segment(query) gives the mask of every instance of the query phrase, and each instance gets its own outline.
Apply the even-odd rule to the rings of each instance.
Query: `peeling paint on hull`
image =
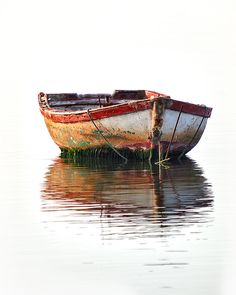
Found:
[[[137,158],[147,159],[149,152],[153,147],[153,130],[157,127],[160,134],[158,140],[163,154],[168,152],[170,156],[185,154],[197,144],[203,134],[207,121],[211,113],[211,109],[202,106],[176,101],[166,97],[162,97],[162,101],[159,97],[154,101],[157,109],[164,100],[165,105],[158,118],[156,124],[154,121],[154,110],[152,101],[147,99],[119,104],[112,106],[90,110],[89,113],[85,111],[69,112],[56,111],[51,108],[40,108],[42,114],[49,132],[53,140],[61,149],[65,155],[75,154],[76,155],[90,153],[99,156],[108,154],[109,149],[107,142],[116,149],[130,157],[132,153],[140,156]],[[105,152],[96,152],[101,149]]]

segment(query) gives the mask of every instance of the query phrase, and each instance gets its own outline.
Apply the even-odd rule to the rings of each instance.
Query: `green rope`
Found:
[[[92,119],[91,115],[89,111],[89,110],[88,108],[87,112],[90,119],[93,124],[99,133],[106,142],[111,149],[118,155],[125,160],[126,163],[129,160],[121,154],[119,152],[104,136],[100,130],[97,126],[93,119]]]

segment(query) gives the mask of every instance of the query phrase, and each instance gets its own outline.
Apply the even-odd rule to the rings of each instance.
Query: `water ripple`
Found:
[[[171,163],[168,169],[163,169],[143,163],[129,163],[123,166],[104,162],[102,164],[97,162],[72,163],[57,157],[48,168],[41,193],[42,201],[42,210],[45,214],[46,222],[66,222],[72,224],[98,224],[109,225],[103,231],[102,236],[111,238],[118,235],[121,239],[128,236],[130,238],[155,236],[177,234],[178,228],[195,224],[199,225],[211,221],[211,213],[213,209],[213,198],[211,186],[203,175],[202,169],[192,160],[188,158],[181,162]]]

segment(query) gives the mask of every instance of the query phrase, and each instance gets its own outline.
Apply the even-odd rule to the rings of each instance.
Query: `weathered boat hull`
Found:
[[[211,113],[211,109],[204,106],[195,105],[173,100],[166,97],[159,98],[152,100],[148,99],[129,102],[107,107],[77,112],[66,112],[50,110],[41,107],[41,111],[44,117],[46,125],[51,136],[55,143],[63,150],[83,152],[91,150],[113,148],[119,151],[139,152],[144,153],[148,156],[151,151],[159,149],[160,153],[170,156],[177,156],[186,154],[189,151],[198,143],[203,133]]]

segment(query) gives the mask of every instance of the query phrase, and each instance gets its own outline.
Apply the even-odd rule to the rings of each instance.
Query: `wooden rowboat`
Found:
[[[112,153],[122,158],[126,159],[134,156],[143,159],[147,159],[156,161],[174,157],[180,158],[188,152],[198,143],[206,127],[207,121],[211,114],[212,109],[203,105],[199,105],[180,101],[172,99],[168,96],[157,92],[141,90],[130,91],[122,90],[117,90],[112,95],[108,94],[89,94],[79,95],[75,93],[47,94],[40,92],[38,96],[40,109],[51,137],[60,148],[63,156],[71,156],[75,157],[80,155],[107,156]]]

